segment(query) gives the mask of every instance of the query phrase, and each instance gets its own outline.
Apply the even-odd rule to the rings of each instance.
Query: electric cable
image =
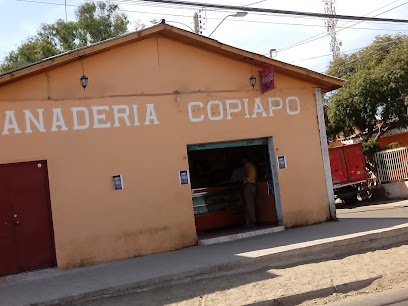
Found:
[[[193,2],[170,0],[136,0],[142,2],[157,3],[167,5],[165,4],[169,4],[180,7],[181,6],[197,8],[215,8],[224,9],[230,11],[242,11],[254,13],[266,13],[269,15],[283,15],[288,16],[295,15],[303,17],[326,18],[331,18],[351,20],[374,21],[376,22],[383,21],[394,23],[408,23],[408,20],[402,19],[379,18],[371,17],[358,16],[344,15],[336,15],[319,13],[296,11],[279,10],[273,9],[260,8],[256,8],[241,6],[233,6],[221,4],[204,3],[198,2]],[[134,0],[121,0],[124,1],[134,2]]]
[[[165,3],[155,2],[151,3],[147,0],[116,0],[116,3],[126,3],[130,5],[136,5],[149,6],[156,7],[156,5],[162,5],[161,7],[172,9],[169,7],[172,6]],[[274,16],[282,17],[287,18],[292,18],[311,19],[315,20],[315,17],[302,16],[298,16],[283,14],[274,14]],[[173,7],[175,7],[175,9],[179,9],[181,6],[185,10],[197,10],[197,8],[193,7],[194,8],[188,7],[183,7],[183,5],[177,5],[173,4]],[[215,12],[213,11],[229,13],[231,12],[231,10],[213,9],[208,9],[207,7],[207,11],[210,11]],[[250,12],[251,16],[252,14],[265,16],[269,16],[272,14],[268,14],[259,12]],[[380,23],[393,24],[393,22],[383,22],[375,21],[376,24]],[[99,0],[92,0],[90,1],[96,2]],[[368,21],[364,21],[367,23],[372,22]],[[383,6],[385,7],[390,5],[392,4],[387,4],[389,5]],[[393,1],[395,2],[400,1],[402,0],[396,0],[398,1]],[[18,0],[16,1],[20,1],[22,0]],[[246,5],[242,6],[245,7]],[[269,0],[264,0],[267,1]],[[207,18],[210,19],[212,18]]]
[[[383,21],[399,23],[408,23],[408,20],[404,19],[379,18],[371,17],[358,16],[344,15],[337,15],[310,12],[292,11],[271,9],[261,8],[256,8],[240,6],[233,6],[227,5],[206,3],[194,2],[181,1],[171,0],[140,0],[140,1],[169,4],[190,6],[191,7],[197,7],[218,8],[225,9],[233,11],[256,12],[266,13],[273,14],[296,15],[301,16],[307,16],[321,18],[332,18],[348,20],[375,21]]]
[[[328,35],[328,33],[326,32],[322,32],[324,33],[318,34],[307,39],[303,40],[299,42],[277,50],[279,52],[280,52],[299,46],[316,40],[324,37]],[[401,0],[396,0],[391,3],[384,6],[375,10],[364,15],[365,16],[384,8],[397,2]],[[390,9],[384,12],[382,12],[374,16],[375,17],[390,11],[399,7],[406,4],[408,2],[404,2],[404,3],[400,5]],[[362,22],[364,21],[361,21],[344,28],[341,28],[337,33],[341,31],[349,28]],[[343,26],[349,23],[351,23],[351,21],[347,22]]]
[[[185,10],[191,9],[196,10],[195,8],[184,7],[183,5],[175,5],[163,4],[159,2],[155,2],[151,3],[146,0],[116,0],[114,1],[110,1],[110,3],[119,4],[123,4],[143,6],[156,8],[168,7],[169,9],[176,10],[181,7]],[[61,3],[30,0],[16,0],[16,1],[44,4],[61,5],[65,5]],[[282,16],[286,18],[292,18],[311,19],[315,20],[315,17],[301,16],[293,16],[285,14],[274,14],[274,16]],[[121,9],[119,7],[119,11],[140,13],[149,14],[153,14],[155,13]],[[169,14],[165,13],[164,15],[174,16],[179,17],[192,17],[189,15],[173,14]],[[381,22],[377,21],[373,22],[365,21],[366,23],[387,24],[394,24],[394,22]],[[260,15],[270,16],[270,14],[266,14],[255,12],[251,12],[251,14]],[[217,10],[217,12],[230,12],[230,10]],[[67,6],[75,7],[79,7],[81,5],[71,5],[73,4]],[[210,19],[216,19],[220,20],[223,18],[207,18]],[[94,2],[98,2],[98,0],[88,0]],[[263,0],[260,2],[267,1],[269,0]],[[245,20],[241,22],[246,22]],[[250,5],[255,4],[251,3]],[[242,6],[246,7],[247,5]]]
[[[235,19],[225,20],[228,22],[233,22],[254,23],[267,24],[288,25],[293,26],[322,27],[326,27],[323,25],[312,24],[296,23],[277,22],[265,21],[253,20]],[[57,5],[61,6],[65,4],[60,3],[40,1],[36,0],[16,0],[20,2],[36,3],[40,4]],[[386,30],[399,32],[404,31],[408,31],[408,29],[396,29],[374,28],[365,27],[363,28],[352,28],[359,30]],[[119,11],[155,15],[156,13],[142,11],[128,10],[123,9],[119,8]],[[191,15],[176,14],[162,13],[162,15],[169,16],[180,17],[184,17],[191,18]],[[221,20],[224,18],[208,17],[208,19],[215,20]],[[76,7],[80,7],[79,5],[67,4],[67,6]],[[321,33],[326,35],[326,32]],[[342,29],[341,25],[338,27]]]
[[[297,26],[324,27],[324,26],[304,24],[283,23],[263,21],[246,20],[242,20],[239,19],[235,20],[229,20],[235,22],[243,22],[262,23],[275,24],[292,25]],[[62,3],[54,3],[42,1],[26,0],[18,0],[16,1],[29,2],[44,4],[65,5]],[[403,31],[408,31],[408,30],[403,30],[372,28],[354,28],[352,29],[371,30],[386,30],[402,32]],[[393,4],[401,0],[397,0],[380,8],[373,11],[367,14],[370,14],[383,8]],[[180,17],[192,17],[188,15],[173,14],[164,14],[166,15]],[[326,36],[328,34],[325,32],[318,35],[313,40],[307,39],[310,42],[322,38],[318,36],[322,35]],[[120,11],[124,11],[140,13],[145,13],[149,14],[148,12],[144,12],[127,10],[123,10],[119,9]],[[406,2],[398,6],[390,9],[385,12],[387,12],[394,9],[407,3]],[[67,6],[77,7],[79,5],[67,4]],[[223,18],[210,18],[209,19],[220,20]],[[349,27],[342,28],[338,31],[349,28]],[[364,21],[357,22],[353,25],[363,22]],[[327,55],[317,56],[322,57]],[[144,2],[143,0],[138,2]],[[128,0],[124,2],[129,2]],[[386,13],[383,12],[379,14]],[[344,24],[351,23],[348,22]],[[277,51],[282,51],[281,49]],[[306,58],[302,60],[307,60]],[[263,0],[266,1],[268,0]],[[247,4],[250,5],[252,4]],[[376,15],[377,16],[380,14]],[[301,60],[296,60],[299,61]]]
[[[351,63],[355,63],[354,62],[359,60],[361,58],[357,58],[355,59],[345,63],[344,64],[339,66],[338,68],[342,68],[346,66]],[[378,43],[375,45],[381,46],[389,44],[396,43],[393,41],[388,41],[390,42]],[[375,55],[379,53],[374,51],[376,50],[372,50],[370,54],[371,55]],[[370,46],[366,46],[358,49],[362,50],[366,48]],[[326,67],[326,69],[325,72],[327,69]],[[322,71],[321,73],[323,73]]]

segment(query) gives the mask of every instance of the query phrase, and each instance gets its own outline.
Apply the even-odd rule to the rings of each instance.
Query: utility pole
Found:
[[[340,50],[341,42],[337,38],[336,32],[336,28],[338,20],[337,18],[330,18],[330,17],[325,19],[325,24],[327,31],[331,37],[330,49],[332,53],[333,57],[333,61],[334,60],[340,56]],[[325,5],[324,10],[325,14],[330,15],[336,15],[335,8],[335,0],[323,0],[323,1]]]
[[[203,17],[203,13],[206,14],[205,11],[205,9],[201,9],[197,12],[199,13],[195,13],[193,18],[194,22],[194,32],[197,34],[202,35],[204,30],[205,30],[206,24],[205,19],[206,21],[206,16]]]
[[[199,27],[199,18],[197,12],[195,12],[194,15],[193,19],[194,21],[194,33],[196,34],[200,34]]]
[[[66,18],[66,24],[67,22],[67,0],[65,0],[65,18],[66,16],[65,20]]]

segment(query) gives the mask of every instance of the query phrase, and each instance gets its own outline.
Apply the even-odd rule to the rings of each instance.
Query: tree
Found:
[[[12,51],[5,57],[5,61],[0,67],[0,72],[4,72],[18,68],[52,56],[78,48],[84,47],[101,41],[119,36],[127,33],[129,21],[126,15],[118,12],[119,8],[118,5],[108,5],[104,2],[86,2],[77,9],[76,14],[76,21],[66,22],[61,19],[52,24],[43,24],[34,37],[30,37],[18,47],[16,51]],[[135,30],[145,27],[141,23],[136,23]]]
[[[0,67],[0,72],[4,72],[12,70],[16,68],[24,66],[29,64],[60,53],[60,50],[56,49],[49,41],[42,41],[36,38],[30,38],[20,46],[16,51],[12,51],[5,57],[5,61]]]
[[[404,35],[391,36],[386,35],[377,37],[371,45],[358,52],[338,58],[332,62],[327,72],[328,74],[345,79],[344,87],[340,89],[330,97],[327,109],[327,130],[331,133],[328,137],[342,133],[345,137],[358,131],[366,141],[371,138],[375,141],[388,129],[408,126],[408,116],[407,112],[408,100],[408,37]]]

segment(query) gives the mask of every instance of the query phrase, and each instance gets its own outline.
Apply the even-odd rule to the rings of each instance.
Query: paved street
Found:
[[[401,244],[394,247],[334,259],[278,268],[264,268],[254,271],[235,274],[227,273],[218,277],[208,279],[192,280],[187,283],[163,286],[149,290],[145,289],[110,295],[74,303],[76,305],[179,305],[187,306],[206,305],[273,305],[278,302],[282,305],[291,305],[301,303],[305,305],[326,304],[340,301],[345,303],[350,295],[357,295],[360,299],[358,304],[375,305],[368,302],[372,293],[408,285],[408,245]],[[353,223],[355,230],[381,224],[387,226],[408,218],[408,201],[381,205],[374,205],[359,207],[349,207],[338,210],[339,224],[346,226],[357,219],[361,221],[358,225]],[[405,298],[402,293],[401,298]]]

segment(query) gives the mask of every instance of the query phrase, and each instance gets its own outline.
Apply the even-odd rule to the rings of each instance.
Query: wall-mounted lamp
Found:
[[[176,96],[176,101],[180,101],[179,100],[180,91],[178,90],[174,90],[173,92]]]
[[[86,86],[87,88],[88,82],[88,78],[84,73],[83,76],[80,78],[81,84],[85,91]]]
[[[256,77],[253,75],[251,75],[250,79],[249,77],[250,84],[254,89],[254,87],[256,83]]]

